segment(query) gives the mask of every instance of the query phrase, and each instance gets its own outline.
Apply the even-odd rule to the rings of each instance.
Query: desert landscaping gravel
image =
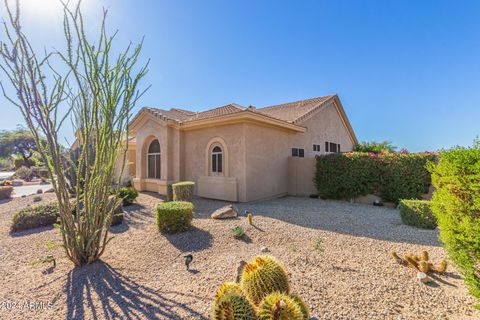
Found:
[[[316,319],[480,319],[480,312],[472,307],[476,302],[469,296],[460,276],[450,266],[447,274],[435,277],[430,285],[424,285],[418,282],[412,269],[398,265],[390,256],[390,251],[418,253],[427,249],[432,261],[439,261],[446,256],[438,241],[436,231],[416,229],[402,224],[397,210],[343,202],[291,197],[259,202],[235,205],[242,214],[246,210],[253,212],[254,226],[249,226],[245,216],[230,220],[208,220],[210,213],[224,205],[221,201],[195,199],[195,217],[193,230],[169,236],[159,234],[156,227],[154,206],[162,199],[152,194],[140,194],[137,204],[125,208],[126,214],[124,224],[113,228],[113,238],[100,262],[81,268],[74,268],[59,246],[61,237],[55,228],[43,228],[10,234],[10,224],[14,212],[29,204],[33,204],[32,196],[0,202],[0,319],[208,319],[213,295],[222,282],[235,280],[237,266],[240,260],[250,260],[265,247],[284,264],[290,275],[292,290],[302,296]],[[242,240],[234,240],[231,229],[236,226],[244,226],[247,236]],[[50,263],[31,264],[48,254],[54,254],[57,264],[54,269]],[[190,272],[184,268],[182,255],[187,252],[192,253],[194,258]],[[51,201],[55,195],[45,194],[42,201]]]

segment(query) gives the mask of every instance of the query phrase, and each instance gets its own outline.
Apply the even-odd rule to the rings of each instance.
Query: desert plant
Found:
[[[131,187],[122,187],[117,190],[116,191],[116,195],[123,200],[123,205],[127,206],[133,204],[133,203],[138,196],[138,192],[135,188]]]
[[[249,212],[247,215],[248,224],[251,225],[253,225],[253,217],[252,213]]]
[[[85,30],[79,1],[72,9],[68,1],[63,1],[64,17],[62,29],[66,40],[66,50],[47,53],[44,58],[35,52],[22,28],[18,0],[14,9],[5,1],[5,10],[7,17],[0,47],[1,68],[13,89],[7,90],[2,86],[3,92],[7,99],[20,110],[31,133],[43,162],[48,170],[58,201],[60,217],[60,229],[66,254],[73,263],[78,266],[96,261],[103,253],[110,239],[108,232],[114,210],[107,205],[118,157],[122,157],[125,164],[129,121],[132,109],[142,93],[136,88],[148,69],[144,66],[135,71],[142,45],[127,48],[122,54],[113,53],[115,36],[108,36],[105,20],[107,14],[105,10],[96,41],[89,38],[92,33]],[[70,190],[66,173],[65,159],[58,135],[64,121],[73,114],[74,131],[80,144],[79,161],[73,166],[79,181],[74,186],[77,206],[83,204],[82,211],[77,207],[76,220],[71,213]],[[11,96],[6,94],[13,91]]]
[[[323,239],[322,237],[318,237],[315,241],[313,246],[316,251],[323,252]]]
[[[475,298],[480,299],[480,179],[480,148],[467,148],[458,147],[442,152],[438,164],[430,163],[429,168],[432,173],[432,180],[435,190],[431,203],[431,207],[440,229],[440,238],[450,258],[456,265],[458,269],[463,275],[470,292]]]
[[[32,169],[28,167],[24,166],[23,166],[16,170],[15,175],[18,178],[27,181],[31,181],[34,177],[34,173]]]
[[[193,218],[193,211],[194,207],[192,203],[188,202],[183,202],[173,201],[158,204],[157,208],[156,217],[156,221],[159,231],[163,233],[173,233],[187,230],[191,228],[191,222]]]
[[[245,233],[244,229],[240,226],[237,226],[232,229],[233,237],[237,239],[238,239],[242,238],[245,234]]]
[[[254,309],[248,300],[244,295],[239,285],[233,282],[225,282],[220,287],[215,296],[213,303],[211,319],[214,320],[232,319],[245,320],[252,320],[256,318]]]
[[[273,292],[289,293],[289,286],[288,277],[283,267],[278,260],[271,256],[263,255],[265,256],[258,256],[244,266],[241,279],[241,287],[248,298],[254,305],[258,305],[264,297]]]
[[[195,182],[186,181],[184,182],[179,182],[172,185],[173,193],[173,201],[186,201],[191,202],[193,198],[194,190],[194,188]]]
[[[14,214],[11,229],[13,232],[45,226],[51,226],[55,224],[59,216],[59,209],[57,203],[52,203],[48,204],[34,206],[28,206]]]
[[[428,229],[435,229],[437,225],[435,217],[431,211],[430,206],[430,201],[424,200],[404,200],[406,199],[400,201],[398,208],[400,212],[401,219],[404,224],[421,228]]]
[[[395,145],[394,147],[390,141],[377,142],[375,141],[368,142],[364,141],[355,145],[354,146],[354,151],[361,152],[383,153],[394,153],[397,148]]]
[[[5,199],[6,199],[10,198],[13,191],[14,190],[12,186],[0,186],[0,200]]]
[[[290,298],[292,298],[297,304],[299,306],[305,320],[310,320],[310,313],[307,306],[303,300],[299,295],[292,293],[294,294],[290,294]]]
[[[0,157],[0,170],[13,170],[11,169],[15,167],[14,166],[13,161],[11,157]]]
[[[258,319],[261,320],[282,319],[301,320],[305,320],[310,318],[305,318],[301,308],[296,301],[286,294],[282,293],[275,292],[266,296],[261,302],[258,308]]]

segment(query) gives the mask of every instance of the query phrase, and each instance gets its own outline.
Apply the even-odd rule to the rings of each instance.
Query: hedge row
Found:
[[[330,199],[349,199],[369,194],[375,194],[381,196],[384,201],[397,203],[402,199],[420,199],[421,195],[427,193],[431,182],[430,174],[426,168],[426,162],[435,161],[436,155],[429,153],[389,153],[383,154],[353,152],[349,153],[339,153],[317,156],[316,171],[314,182],[320,197]]]
[[[401,219],[404,224],[421,228],[428,229],[435,229],[437,225],[436,219],[431,210],[430,205],[430,201],[424,200],[401,200],[398,207],[400,212]]]

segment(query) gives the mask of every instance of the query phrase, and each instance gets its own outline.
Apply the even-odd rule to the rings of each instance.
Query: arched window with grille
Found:
[[[217,145],[218,146],[214,146],[211,152],[211,172],[215,174],[219,174],[223,172],[223,151],[221,147]]]
[[[161,154],[159,141],[156,139],[150,143],[148,150],[147,158],[148,164],[147,162],[148,172],[148,178],[156,179],[160,179],[161,177]]]

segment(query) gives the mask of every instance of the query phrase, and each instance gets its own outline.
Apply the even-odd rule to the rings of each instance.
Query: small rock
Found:
[[[46,193],[54,193],[54,188],[51,188],[44,191]]]
[[[41,189],[37,189],[36,194],[43,194],[43,190]]]
[[[232,205],[228,205],[218,209],[211,214],[211,218],[214,219],[222,219],[235,218],[238,216],[238,212],[234,206]]]
[[[41,196],[36,196],[34,197],[33,198],[33,202],[39,202],[43,199],[42,198]]]
[[[263,247],[259,250],[264,253],[271,251],[266,247]]]

